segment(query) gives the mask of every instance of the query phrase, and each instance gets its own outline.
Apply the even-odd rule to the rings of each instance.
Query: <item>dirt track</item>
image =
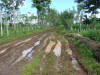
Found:
[[[63,38],[64,38],[64,36],[60,35],[57,35],[55,36],[52,31],[55,31],[56,29],[54,30],[48,30],[48,31],[36,34],[22,40],[18,40],[8,44],[1,46],[0,47],[0,75],[20,75],[20,70],[22,66],[23,66],[32,60],[32,59],[40,50],[44,50],[45,52],[46,53],[42,55],[40,67],[38,70],[40,70],[36,73],[32,75],[87,75],[87,73],[81,66],[78,61],[76,57],[77,57],[76,52],[75,54],[73,50],[70,49],[72,49],[70,45],[70,42],[65,38],[66,40],[66,42],[61,42],[60,39]],[[51,66],[48,66],[49,60],[47,59],[51,57],[50,55],[54,56],[53,57],[53,61]]]

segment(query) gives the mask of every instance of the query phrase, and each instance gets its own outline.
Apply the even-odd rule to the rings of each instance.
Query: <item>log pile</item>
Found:
[[[67,33],[68,36],[74,37],[78,40],[79,40],[83,43],[85,43],[88,47],[92,48],[94,54],[97,59],[100,60],[100,42],[97,42],[86,37],[83,37],[82,35],[74,33]]]

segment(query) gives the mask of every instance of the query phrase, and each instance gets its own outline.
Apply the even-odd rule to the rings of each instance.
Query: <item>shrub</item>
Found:
[[[81,32],[80,32],[83,36],[87,37],[93,40],[98,41],[100,42],[100,30],[94,30],[92,29],[87,31]]]

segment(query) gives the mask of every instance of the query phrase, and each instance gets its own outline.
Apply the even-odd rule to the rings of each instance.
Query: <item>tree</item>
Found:
[[[38,21],[39,24],[43,23],[43,20],[41,19],[44,19],[44,15],[47,13],[48,13],[49,6],[51,2],[51,0],[31,0],[33,1],[33,5],[31,5],[37,9]],[[41,20],[42,20],[42,21],[41,22]]]
[[[60,20],[59,14],[55,9],[51,9],[50,7],[48,15],[46,16],[46,20],[49,26],[50,25],[55,25],[59,24]]]
[[[91,24],[94,29],[96,29],[96,26],[97,20],[96,16],[92,14],[90,17]]]
[[[77,8],[78,12],[77,11],[79,23],[80,24],[80,28],[79,28],[81,32],[82,27],[82,23],[83,13],[85,11],[82,11],[83,5],[78,4]]]
[[[23,3],[24,0],[1,0],[3,5],[3,9],[5,10],[4,14],[5,12],[5,16],[3,17],[7,18],[4,20],[6,20],[7,34],[9,37],[9,30],[8,32],[9,24],[12,18],[11,16],[13,13],[14,15],[17,9],[18,11],[19,6]],[[13,20],[17,20],[15,19],[13,18]],[[8,17],[9,17],[9,18],[8,19]]]
[[[90,28],[89,24],[91,23],[90,19],[86,16],[88,15],[84,15],[83,19],[83,23],[88,27],[86,28]]]
[[[85,12],[95,14],[99,12],[96,10],[100,8],[100,0],[76,0],[74,1],[82,5],[83,7],[84,10],[85,8]]]
[[[60,14],[60,19],[62,24],[66,26],[66,27],[71,29],[72,31],[72,26],[74,18],[74,14],[73,10],[68,10],[70,11],[66,10]]]
[[[0,3],[0,19],[1,31],[1,36],[3,36],[3,31],[2,20],[2,3]]]

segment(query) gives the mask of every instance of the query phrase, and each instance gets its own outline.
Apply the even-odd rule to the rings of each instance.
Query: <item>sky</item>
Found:
[[[76,9],[77,4],[73,1],[75,0],[50,0],[52,1],[50,7],[55,9],[59,12],[61,12],[70,8],[71,9],[73,9],[74,6]],[[27,14],[28,12],[32,13],[36,15],[36,8],[32,7],[32,1],[30,0],[25,0],[24,5],[24,6],[20,8],[21,15],[22,14]]]

